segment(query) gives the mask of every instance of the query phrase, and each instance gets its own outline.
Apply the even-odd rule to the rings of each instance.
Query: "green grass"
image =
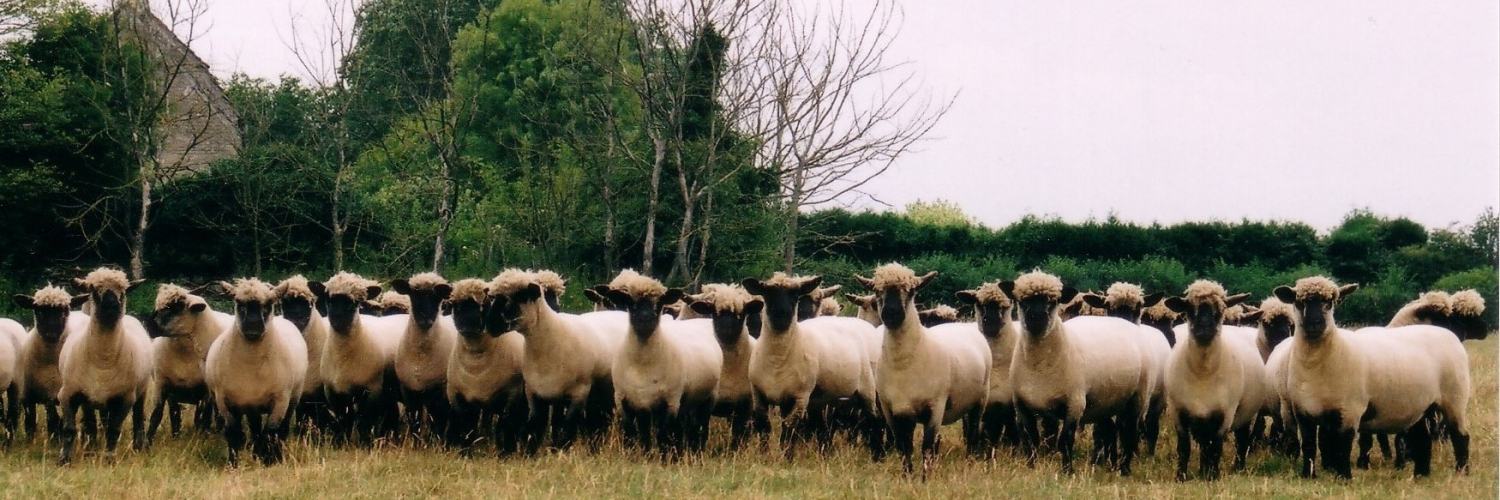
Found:
[[[1353,481],[1340,481],[1325,475],[1313,480],[1297,479],[1293,462],[1257,449],[1245,473],[1227,473],[1220,482],[1173,482],[1172,436],[1167,429],[1156,456],[1139,459],[1134,478],[1120,478],[1105,470],[1084,467],[1073,477],[1059,475],[1056,456],[1041,459],[1034,470],[1009,455],[992,461],[970,461],[963,453],[954,428],[946,430],[944,456],[927,482],[901,475],[898,460],[875,464],[860,450],[844,445],[828,456],[814,457],[804,452],[793,464],[761,451],[708,457],[669,466],[611,448],[596,454],[578,450],[531,459],[461,458],[447,451],[385,447],[372,450],[337,450],[300,440],[288,444],[289,463],[271,468],[251,466],[236,470],[226,469],[222,438],[185,432],[182,438],[161,437],[157,446],[144,456],[126,452],[112,465],[91,450],[69,468],[55,467],[56,449],[33,443],[17,443],[0,455],[0,498],[79,498],[98,500],[142,498],[390,498],[394,497],[491,498],[627,498],[664,496],[674,498],[966,498],[970,497],[1115,498],[1497,498],[1497,456],[1497,341],[1494,335],[1488,341],[1468,343],[1475,396],[1469,412],[1473,449],[1470,474],[1458,477],[1452,470],[1451,448],[1444,443],[1435,452],[1434,477],[1413,481],[1408,470],[1396,471],[1378,457],[1372,471],[1356,471]]]

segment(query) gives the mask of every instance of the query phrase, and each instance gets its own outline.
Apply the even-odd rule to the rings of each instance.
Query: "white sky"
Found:
[[[1305,221],[1322,230],[1334,226],[1349,209],[1366,206],[1386,215],[1405,215],[1432,227],[1471,221],[1485,207],[1500,204],[1500,5],[1490,1],[1427,2],[1360,0],[1222,2],[1078,0],[1068,2],[905,0],[905,24],[895,48],[938,92],[959,93],[955,106],[927,142],[866,188],[875,198],[898,207],[916,199],[948,198],[988,225],[1000,226],[1029,213],[1079,220],[1115,213],[1131,221],[1278,219]],[[294,16],[310,27],[327,22],[326,8],[320,0],[208,0],[208,31],[194,46],[222,77],[238,71],[265,78],[304,73],[290,50]]]

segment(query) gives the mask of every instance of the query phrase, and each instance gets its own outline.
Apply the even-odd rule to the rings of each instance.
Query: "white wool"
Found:
[[[750,378],[758,399],[769,406],[784,407],[790,403],[792,415],[805,416],[809,402],[816,404],[851,405],[868,416],[876,415],[875,384],[871,352],[878,349],[878,343],[872,344],[876,329],[864,320],[844,317],[819,317],[794,323],[786,331],[777,331],[767,321],[750,360]],[[767,286],[798,287],[800,282],[778,273]],[[816,390],[817,400],[812,401]],[[852,398],[844,402],[840,398]]]
[[[921,311],[919,314],[929,315],[935,318],[951,321],[957,321],[959,313],[957,309],[945,304],[941,304],[929,309]]]
[[[154,365],[151,340],[140,320],[124,314],[115,325],[112,332],[100,331],[101,325],[91,318],[80,331],[68,333],[59,353],[58,366],[61,382],[57,394],[58,400],[66,402],[81,396],[89,405],[98,406],[111,401],[119,401],[129,408],[138,400],[146,398]],[[113,288],[116,283],[103,283],[96,281],[95,285]],[[139,442],[146,437],[142,435],[134,438]],[[74,424],[64,421],[65,428]]]
[[[386,291],[380,295],[376,301],[384,308],[398,308],[409,313],[411,309],[411,302],[409,297],[394,291]]]
[[[265,336],[258,341],[249,341],[235,329],[214,341],[207,354],[205,364],[205,378],[211,395],[221,415],[238,414],[265,414],[267,429],[286,429],[290,410],[302,396],[308,368],[307,347],[302,335],[290,321],[277,317],[266,323]],[[266,439],[280,441],[281,433],[272,433]],[[239,450],[230,450],[231,463]]]
[[[72,296],[64,290],[60,288],[49,284],[45,287],[38,290],[33,296],[34,307],[55,307],[70,308],[71,304]]]
[[[1175,321],[1178,314],[1165,305],[1165,301],[1159,301],[1157,304],[1143,309],[1143,317],[1152,321],[1166,321],[1168,320]]]
[[[501,414],[501,418],[514,417],[516,412],[526,413],[522,368],[524,361],[525,338],[517,332],[507,332],[497,337],[486,334],[473,339],[460,338],[459,345],[452,350],[448,366],[446,392],[449,403],[458,414],[478,413],[485,410]],[[455,294],[462,282],[455,285]]]
[[[408,284],[412,290],[430,290],[441,284],[448,284],[448,281],[439,274],[432,272],[416,274],[408,279]]]
[[[1217,431],[1221,437],[1233,430],[1246,428],[1251,425],[1273,392],[1268,385],[1261,357],[1253,342],[1254,329],[1225,326],[1224,334],[1216,337],[1207,346],[1195,341],[1179,341],[1170,354],[1165,373],[1165,389],[1168,403],[1191,424],[1201,425],[1212,418],[1219,418]],[[1203,300],[1211,300],[1217,295],[1205,294]],[[1189,430],[1178,428],[1179,434]]]
[[[1060,279],[1055,276],[1037,270],[1019,276],[1014,282],[1013,295],[1018,301],[1035,296],[1045,296],[1054,300],[1060,300],[1064,286]]]
[[[444,384],[448,370],[448,363],[458,339],[458,334],[451,316],[440,315],[428,330],[424,331],[416,325],[415,316],[410,316],[395,355],[394,364],[398,380],[402,385],[403,403],[409,408],[417,408],[437,395],[445,394]],[[429,391],[436,391],[435,395],[424,394]]]
[[[503,296],[508,297],[536,283],[536,277],[534,273],[514,268],[509,268],[497,275],[489,284],[488,293],[493,296]]]
[[[316,300],[316,296],[309,286],[309,282],[305,276],[299,274],[287,278],[281,281],[276,287],[275,291],[278,296],[284,298],[290,297],[303,299],[311,302]]]
[[[341,271],[328,280],[325,284],[326,291],[331,296],[346,296],[357,302],[374,299],[368,296],[368,288],[378,284],[373,281],[345,271]]]
[[[1293,288],[1296,295],[1296,300],[1301,301],[1311,297],[1318,297],[1328,301],[1336,300],[1339,296],[1339,287],[1332,281],[1325,277],[1319,276],[1309,277],[1298,279]]]
[[[189,291],[179,286],[171,284],[163,284],[158,287],[158,293],[154,302],[154,310],[158,311],[166,308],[176,302],[182,302],[186,305],[191,305],[200,302],[205,302],[202,298],[191,294]]]
[[[1425,311],[1444,317],[1450,316],[1452,312],[1451,303],[1451,297],[1446,292],[1436,291],[1431,291],[1422,294],[1419,298],[1412,301],[1403,306],[1393,317],[1386,326],[1391,327],[1405,326],[1417,324],[1431,324],[1430,322],[1418,320],[1416,315],[1420,312]]]
[[[1467,289],[1451,295],[1451,309],[1453,313],[1461,316],[1474,317],[1480,316],[1485,311],[1485,302],[1483,297],[1476,291],[1472,289]]]
[[[660,298],[667,292],[667,288],[658,280],[642,275],[636,274],[632,276],[620,276],[610,283],[610,289],[624,291],[636,300],[647,299],[654,300]]]
[[[874,291],[881,292],[893,288],[908,291],[914,290],[921,285],[922,280],[910,269],[898,263],[893,262],[881,266],[876,269],[872,278]]]
[[[743,312],[745,305],[755,298],[741,287],[724,284],[708,284],[703,287],[703,292],[695,296],[695,301],[707,303],[713,306],[716,311],[738,314]]]
[[[981,304],[996,304],[1002,307],[1010,307],[1011,303],[1010,299],[1003,292],[999,287],[997,283],[987,283],[982,285],[974,291],[976,301]]]
[[[713,392],[719,381],[723,365],[723,354],[713,334],[712,319],[695,319],[683,321],[663,321],[649,338],[630,334],[612,363],[612,376],[616,404],[628,419],[633,413],[649,412],[662,405],[679,414],[669,414],[669,418],[677,418],[685,412],[706,422],[714,402]],[[699,422],[687,422],[694,427]]]
[[[797,289],[809,281],[817,277],[790,276],[780,271],[774,273],[770,279],[763,281],[765,287],[787,289]]]
[[[1188,303],[1199,306],[1212,304],[1222,307],[1228,296],[1227,292],[1222,285],[1216,282],[1208,280],[1197,280],[1188,287],[1184,293],[1184,298]]]
[[[155,406],[151,412],[157,413],[168,403],[200,404],[200,395],[206,392],[205,361],[210,346],[235,323],[232,315],[212,310],[202,298],[187,294],[187,291],[173,285],[163,285],[159,290],[156,302],[158,311],[177,301],[183,301],[188,304],[205,303],[205,309],[197,313],[185,311],[168,322],[160,325],[171,336],[152,339],[154,366]],[[252,295],[258,295],[260,290],[243,292]]]
[[[277,298],[271,287],[257,278],[241,278],[235,280],[233,287],[233,297],[236,302],[251,302],[268,303],[277,300]]]
[[[129,286],[129,281],[125,273],[121,270],[101,267],[89,273],[81,282],[81,287],[93,291],[114,291],[123,294]]]
[[[836,316],[842,311],[842,307],[838,300],[832,297],[825,297],[818,303],[818,316]]]
[[[1145,295],[1141,287],[1130,283],[1118,282],[1111,285],[1107,290],[1105,296],[1106,304],[1110,307],[1139,307],[1144,305]]]
[[[566,281],[556,272],[548,270],[535,271],[537,283],[545,290],[559,296],[564,295],[566,288]]]
[[[922,426],[924,434],[940,432],[938,424],[945,425],[964,419],[967,425],[977,426],[988,403],[992,360],[989,344],[975,323],[951,323],[929,328],[918,326],[913,331],[886,335],[876,374],[877,388],[882,404],[882,410],[888,421],[903,421]],[[911,457],[905,456],[908,466]]]
[[[461,280],[453,284],[453,288],[448,300],[452,302],[472,301],[481,303],[485,300],[487,284],[480,279],[467,279]]]
[[[1285,317],[1292,320],[1294,310],[1291,305],[1283,303],[1278,299],[1274,297],[1268,297],[1261,302],[1259,309],[1262,313],[1259,319],[1260,323],[1268,323],[1278,317]]]

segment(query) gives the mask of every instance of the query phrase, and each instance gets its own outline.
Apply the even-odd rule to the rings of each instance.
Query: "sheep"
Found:
[[[228,460],[231,467],[238,466],[238,455],[245,445],[245,424],[249,427],[253,453],[266,465],[278,464],[283,458],[283,445],[291,411],[302,392],[308,365],[306,344],[300,331],[289,320],[271,315],[279,298],[271,286],[255,278],[241,278],[233,284],[221,282],[220,287],[234,299],[235,316],[228,330],[214,341],[208,351],[205,367],[205,378],[218,410],[224,421],[224,435],[228,448]]]
[[[371,444],[377,425],[386,433],[399,420],[398,393],[399,382],[394,371],[394,356],[408,321],[407,315],[375,317],[357,313],[360,304],[380,294],[381,287],[372,281],[348,272],[339,272],[324,283],[312,282],[309,286],[320,302],[327,302],[329,311],[328,320],[331,332],[321,358],[325,397],[332,415],[335,444],[342,444],[355,436],[360,444]]]
[[[169,410],[171,433],[173,437],[179,436],[181,425],[181,404],[195,404],[195,427],[205,431],[211,421],[212,407],[204,377],[204,364],[208,349],[219,335],[225,331],[233,320],[232,315],[213,310],[205,299],[177,285],[162,284],[158,288],[153,310],[144,323],[148,332],[152,334],[155,365],[154,380],[156,399],[145,435],[149,445],[160,425],[164,409]]]
[[[306,347],[308,363],[302,390],[295,413],[309,420],[312,428],[324,428],[330,423],[322,371],[322,360],[330,334],[329,321],[318,311],[320,302],[308,280],[303,275],[294,275],[283,280],[275,287],[274,292],[278,298],[283,318],[290,322],[301,331]]]
[[[759,317],[764,307],[764,302],[736,286],[710,283],[689,305],[697,314],[711,319],[715,336],[722,351],[723,365],[718,384],[714,391],[714,413],[729,419],[731,435],[729,443],[730,449],[740,449],[751,430],[763,434],[769,430],[767,421],[755,419],[753,400],[753,389],[750,377],[750,363],[757,341],[750,335],[746,322],[751,317]]]
[[[391,290],[383,293],[374,301],[378,306],[380,312],[373,316],[380,316],[407,315],[411,314],[412,308],[412,302],[408,296],[396,290]]]
[[[538,284],[542,286],[544,291],[543,297],[546,303],[556,312],[561,312],[559,299],[566,292],[566,281],[556,272],[549,270],[540,270],[534,272]]]
[[[451,408],[452,442],[467,454],[480,438],[482,425],[490,419],[495,419],[497,446],[502,453],[513,453],[519,449],[527,415],[522,367],[524,363],[525,337],[514,331],[491,333],[485,329],[484,306],[487,300],[486,283],[476,279],[465,279],[454,283],[448,301],[452,308],[452,321],[460,339],[452,351],[447,372],[446,397]]]
[[[620,310],[609,302],[607,297],[603,296],[608,289],[608,285],[601,285],[594,288],[586,288],[583,292],[586,298],[593,303],[593,312],[617,311]]]
[[[876,297],[874,294],[864,295],[858,295],[845,293],[845,297],[855,304],[857,308],[856,317],[868,322],[873,326],[878,327],[882,325],[875,301]]]
[[[1160,330],[1155,326],[1141,324],[1141,318],[1144,311],[1162,304],[1164,294],[1160,292],[1147,295],[1141,287],[1132,283],[1117,282],[1110,285],[1103,296],[1095,294],[1082,294],[1082,302],[1089,307],[1103,311],[1105,315],[1122,319],[1137,325],[1140,333],[1136,338],[1149,355],[1150,375],[1153,382],[1146,413],[1139,433],[1143,438],[1147,455],[1154,455],[1160,432],[1160,420],[1165,408],[1165,393],[1164,382],[1167,360],[1174,348],[1165,335],[1157,334]],[[1114,457],[1118,454],[1113,438],[1116,431],[1107,423],[1095,425],[1095,463],[1100,463],[1105,459]]]
[[[1176,346],[1176,338],[1173,327],[1179,319],[1178,315],[1163,304],[1159,302],[1155,305],[1143,309],[1141,313],[1141,324],[1152,327],[1159,331],[1170,347]]]
[[[1452,312],[1450,319],[1450,324],[1455,334],[1459,335],[1461,340],[1483,340],[1489,335],[1489,328],[1484,318],[1485,303],[1484,299],[1476,290],[1468,289],[1453,293],[1450,297],[1450,308]]]
[[[904,265],[893,263],[877,267],[872,278],[854,277],[876,294],[885,331],[885,337],[876,375],[879,407],[893,435],[895,448],[902,455],[904,468],[909,475],[912,471],[913,435],[917,424],[923,425],[922,460],[924,478],[934,465],[940,444],[939,435],[942,426],[963,419],[965,444],[973,455],[980,452],[979,426],[988,401],[989,381],[992,360],[987,341],[975,324],[949,323],[929,328],[919,321],[915,301],[916,293],[938,276],[935,270],[919,277]]]
[[[931,327],[946,324],[958,322],[958,311],[950,306],[941,304],[931,308],[917,312],[917,316],[921,325],[925,327]]]
[[[1166,370],[1166,397],[1176,413],[1178,443],[1177,476],[1178,481],[1189,479],[1188,465],[1193,441],[1198,443],[1200,450],[1200,473],[1208,479],[1217,479],[1224,441],[1230,431],[1235,432],[1236,448],[1234,469],[1243,469],[1250,446],[1252,426],[1270,393],[1264,373],[1264,365],[1250,337],[1225,335],[1225,310],[1244,301],[1249,294],[1228,295],[1220,284],[1206,280],[1198,280],[1189,286],[1182,297],[1169,297],[1165,302],[1168,308],[1188,318],[1188,340],[1180,343],[1171,351]]]
[[[1426,415],[1442,413],[1453,444],[1456,471],[1467,471],[1469,437],[1466,412],[1470,390],[1467,353],[1452,333],[1440,327],[1418,325],[1395,328],[1374,327],[1351,332],[1337,328],[1333,316],[1336,305],[1359,285],[1338,286],[1323,276],[1299,279],[1293,287],[1281,286],[1273,291],[1279,300],[1292,304],[1295,328],[1287,361],[1286,397],[1301,429],[1302,476],[1315,476],[1314,459],[1321,446],[1324,466],[1343,479],[1352,476],[1350,456],[1354,435],[1361,430],[1377,433],[1406,433],[1414,464],[1414,476],[1430,475],[1432,445],[1430,431],[1422,421]]]
[[[871,328],[863,319],[828,317],[796,321],[799,300],[817,290],[821,277],[792,278],[779,271],[768,280],[744,279],[741,284],[749,294],[761,296],[765,304],[765,328],[751,358],[750,373],[757,411],[765,412],[775,405],[782,411],[782,435],[787,459],[791,459],[809,427],[804,425],[809,415],[822,416],[824,408],[844,398],[861,413],[860,425],[873,458],[880,461],[884,453],[883,432],[876,418],[878,414],[874,376],[868,350],[861,340]]]
[[[1059,317],[1064,321],[1081,316],[1107,316],[1106,312],[1102,309],[1091,306],[1084,299],[1088,296],[1098,296],[1098,294],[1091,292],[1086,293],[1081,293],[1072,300],[1066,303],[1062,304],[1059,310]]]
[[[1264,363],[1268,386],[1272,391],[1266,412],[1271,418],[1269,441],[1277,444],[1282,452],[1288,455],[1296,455],[1298,451],[1296,430],[1290,420],[1289,408],[1284,401],[1286,373],[1286,360],[1290,350],[1290,343],[1284,342],[1293,335],[1292,307],[1272,296],[1262,300],[1256,315],[1257,332],[1255,344]]]
[[[598,445],[607,427],[595,423],[585,426],[585,417],[607,423],[613,410],[612,364],[626,334],[627,325],[586,320],[578,315],[556,312],[544,303],[542,287],[533,273],[512,268],[501,272],[489,284],[485,320],[486,329],[493,335],[514,330],[525,337],[523,374],[529,411],[527,453],[535,453],[540,445],[541,432],[547,428],[550,420],[552,446],[562,449],[569,447],[581,429],[589,430],[587,438],[592,446]],[[622,314],[617,312],[601,312],[596,314]]]
[[[79,409],[103,408],[107,454],[112,458],[127,411],[131,414],[133,448],[141,452],[147,444],[144,433],[144,406],[153,366],[151,339],[140,322],[124,313],[127,292],[141,283],[128,281],[124,273],[116,269],[98,268],[81,279],[75,278],[74,286],[89,295],[86,307],[92,313],[85,329],[67,337],[59,356],[59,372],[62,377],[57,399],[62,407],[61,448],[60,465],[70,464],[77,430],[75,418]]]
[[[398,279],[391,282],[393,290],[409,299],[410,313],[394,359],[395,371],[400,384],[401,400],[407,416],[408,434],[413,438],[424,423],[430,421],[433,430],[447,433],[447,392],[445,386],[449,360],[457,342],[457,334],[452,317],[439,314],[442,304],[451,294],[452,286],[437,273],[421,273],[406,279]]]
[[[714,393],[723,368],[723,352],[716,341],[711,320],[663,321],[662,308],[666,305],[680,302],[683,294],[682,289],[669,289],[656,280],[645,276],[638,275],[612,283],[608,295],[612,302],[624,308],[628,314],[630,334],[613,362],[612,373],[616,406],[622,414],[627,444],[639,449],[650,449],[654,433],[658,448],[664,457],[672,457],[685,450],[701,451],[714,401]]]
[[[62,385],[58,364],[61,348],[69,335],[78,334],[86,328],[89,321],[88,315],[70,310],[88,300],[89,295],[72,296],[60,288],[48,285],[30,296],[19,294],[13,296],[14,303],[20,308],[31,310],[33,314],[33,327],[28,333],[18,354],[18,387],[28,435],[34,435],[36,428],[36,405],[43,405],[48,433],[55,438],[60,433],[57,394]],[[92,421],[93,412],[85,412],[85,429],[97,429],[97,424]]]
[[[1078,290],[1064,285],[1058,278],[1040,271],[1034,271],[1000,284],[1001,291],[1018,304],[1025,333],[1017,344],[1011,367],[1012,384],[1015,388],[1019,424],[1026,435],[1025,444],[1029,465],[1034,465],[1038,440],[1033,422],[1038,415],[1061,421],[1058,448],[1062,456],[1062,471],[1071,474],[1074,439],[1079,425],[1114,419],[1119,429],[1120,446],[1119,471],[1123,477],[1130,474],[1137,443],[1137,427],[1148,404],[1151,388],[1148,355],[1140,346],[1138,327],[1118,318],[1100,317],[1078,317],[1063,323],[1058,313],[1060,306],[1077,298]]]
[[[20,389],[21,379],[19,375],[19,360],[23,341],[27,330],[17,321],[7,318],[0,318],[0,390],[3,390],[4,408],[4,431],[6,444],[14,438],[20,407]]]
[[[823,300],[832,297],[842,290],[842,285],[836,285],[815,290],[811,293],[798,299],[797,308],[797,320],[802,321],[824,315],[820,313]]]
[[[1012,446],[1018,446],[1020,442],[1019,430],[1015,421],[1014,391],[1010,378],[1010,368],[1020,330],[1013,318],[1014,303],[1001,291],[997,283],[987,283],[974,290],[963,290],[956,293],[956,297],[963,303],[973,305],[978,329],[985,338],[991,354],[991,359],[987,400],[979,433],[981,444],[992,453],[1003,439]]]
[[[836,298],[830,295],[830,296],[825,297],[819,302],[817,316],[838,316],[842,312],[843,307]]]

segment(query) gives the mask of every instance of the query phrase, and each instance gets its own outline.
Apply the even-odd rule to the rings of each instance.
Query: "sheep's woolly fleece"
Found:
[[[324,285],[329,296],[344,295],[355,301],[364,301],[373,298],[368,296],[368,287],[376,286],[375,282],[352,273],[341,271],[332,277]]]
[[[129,286],[129,282],[124,272],[119,270],[107,268],[98,268],[87,275],[83,281],[83,286],[91,291],[110,290],[116,291],[123,294]]]
[[[1458,315],[1472,317],[1481,315],[1485,309],[1485,305],[1483,297],[1476,291],[1472,289],[1468,289],[1455,293],[1451,296],[1451,309],[1453,313]]]
[[[763,285],[770,288],[791,289],[795,289],[799,288],[813,277],[790,276],[780,271],[774,273],[771,278],[762,282]]]
[[[953,307],[946,305],[939,305],[933,308],[920,312],[936,318],[954,321],[956,321],[958,317],[958,311]]]
[[[1054,276],[1038,270],[1019,276],[1014,282],[1013,295],[1018,300],[1023,300],[1035,296],[1044,296],[1053,300],[1060,300],[1062,293],[1063,285],[1060,279]]]
[[[414,290],[430,290],[441,284],[446,284],[449,282],[437,273],[428,272],[415,275],[408,279],[408,286]],[[381,301],[384,303],[384,294]]]
[[[510,268],[503,271],[492,280],[488,288],[488,293],[492,296],[504,296],[508,297],[528,287],[536,282],[536,277],[534,273],[514,268]]]
[[[1184,293],[1184,299],[1191,304],[1197,305],[1216,304],[1222,307],[1228,295],[1223,286],[1216,282],[1208,280],[1197,280],[1188,287]]]
[[[188,290],[177,285],[169,284],[163,284],[158,287],[158,291],[154,305],[154,310],[161,310],[168,307],[175,302],[182,301],[186,306],[205,301],[202,298],[191,294]]]
[[[874,290],[880,292],[894,288],[908,291],[916,289],[922,282],[915,272],[905,266],[898,263],[888,263],[877,268],[874,273],[872,281]]]
[[[1301,301],[1314,297],[1321,298],[1326,301],[1333,301],[1339,298],[1339,287],[1332,281],[1325,277],[1319,276],[1298,279],[1293,288],[1296,295],[1296,300]]]
[[[1279,317],[1292,318],[1293,310],[1292,306],[1281,301],[1274,297],[1268,297],[1261,302],[1259,309],[1262,313],[1259,320],[1263,323],[1268,323]]]
[[[275,301],[277,298],[270,285],[263,282],[257,278],[240,278],[235,280],[233,287],[233,296],[235,302],[250,302],[265,303]]]
[[[486,296],[486,288],[487,284],[482,280],[470,278],[461,280],[453,284],[453,288],[448,300],[452,302],[470,301],[482,303]]]
[[[704,286],[703,292],[696,296],[696,301],[711,304],[717,312],[727,312],[735,314],[742,314],[745,304],[755,298],[741,287],[724,284],[709,284]]]
[[[842,306],[834,297],[825,297],[819,302],[818,313],[822,316],[837,316],[842,310]]]
[[[411,306],[410,297],[393,291],[387,291],[380,296],[378,301],[383,308],[398,307],[410,312]]]
[[[624,291],[634,299],[654,299],[659,298],[667,292],[667,288],[657,280],[637,273],[632,276],[627,276],[623,273],[609,284],[610,289]]]
[[[978,288],[973,292],[978,303],[983,304],[996,304],[1002,307],[1008,307],[1012,304],[1010,300],[999,287],[997,283],[985,283]]]
[[[1443,316],[1449,316],[1452,312],[1451,297],[1446,292],[1440,291],[1432,291],[1424,293],[1417,299],[1407,304],[1406,308],[1414,306],[1431,310]]]
[[[556,272],[549,270],[536,271],[536,282],[543,287],[544,290],[559,296],[563,295],[566,289],[565,286],[566,281]]]
[[[1142,309],[1143,317],[1152,321],[1175,321],[1178,314],[1167,307],[1165,301],[1159,301],[1156,305]]]
[[[1145,295],[1143,290],[1140,286],[1130,283],[1116,282],[1107,289],[1105,298],[1106,304],[1110,307],[1139,307],[1145,304]]]
[[[276,291],[277,295],[283,298],[300,298],[310,302],[316,300],[316,297],[309,286],[309,283],[305,276],[298,274],[283,280],[276,286]]]
[[[68,292],[61,288],[49,284],[43,288],[40,289],[32,296],[34,307],[54,307],[70,308],[72,297]]]
[[[1245,314],[1249,312],[1244,305],[1236,305],[1231,307],[1225,308],[1222,314],[1222,320],[1227,323],[1236,323],[1242,320]]]

